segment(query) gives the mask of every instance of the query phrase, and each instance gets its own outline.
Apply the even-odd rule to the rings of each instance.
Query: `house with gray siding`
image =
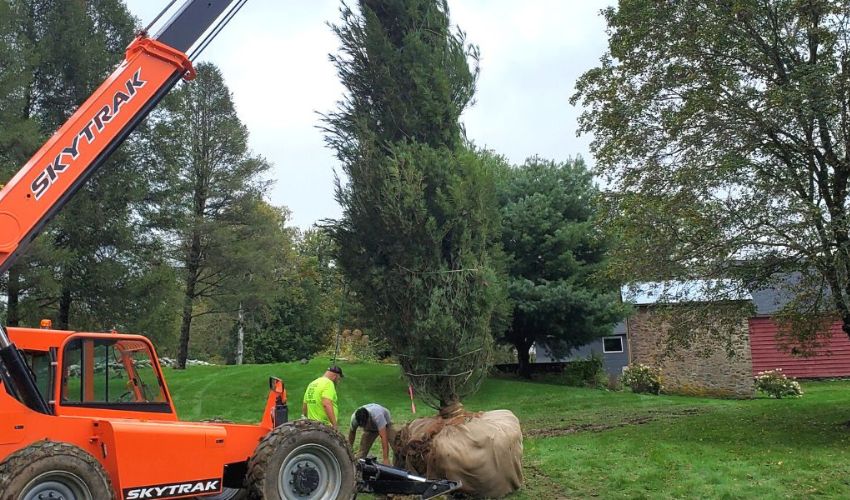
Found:
[[[611,334],[574,349],[566,356],[558,358],[542,343],[535,344],[533,348],[535,363],[565,362],[586,359],[595,353],[602,357],[605,370],[610,376],[620,376],[632,359],[628,324],[629,318],[614,326]],[[653,305],[659,302],[672,303],[682,303],[704,301],[710,294],[716,300],[718,293],[711,294],[712,291],[728,283],[716,280],[694,280],[689,282],[641,283],[621,287],[621,300],[631,304],[638,308]],[[725,292],[718,295],[727,300],[754,300],[753,296],[748,293]],[[766,307],[767,303],[785,299],[774,293],[763,292],[758,298]]]
[[[546,345],[538,343],[533,347],[535,355],[533,361],[539,363],[550,362],[565,362],[586,359],[595,353],[602,358],[604,367],[607,373],[612,376],[620,376],[623,370],[629,363],[629,348],[627,330],[625,321],[616,324],[610,335],[596,340],[572,350],[567,356],[559,358],[553,355]]]

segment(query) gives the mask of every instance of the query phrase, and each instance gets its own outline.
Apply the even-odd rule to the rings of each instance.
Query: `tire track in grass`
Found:
[[[174,378],[182,380],[177,381],[176,385],[180,386],[182,397],[179,398],[178,409],[181,418],[190,421],[195,421],[203,418],[203,404],[207,397],[207,392],[211,386],[219,383],[217,371],[213,370],[205,370],[201,371],[196,368],[192,370],[191,377],[183,373]],[[187,398],[185,394],[192,394]]]
[[[601,432],[627,426],[641,425],[660,420],[668,420],[705,413],[707,409],[703,408],[682,408],[671,411],[652,411],[645,414],[628,416],[623,420],[615,422],[603,423],[587,423],[573,424],[565,426],[549,427],[528,430],[524,432],[524,438],[539,438],[554,437],[583,432]]]

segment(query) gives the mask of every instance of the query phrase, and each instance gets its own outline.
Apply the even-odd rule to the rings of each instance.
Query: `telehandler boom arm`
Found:
[[[244,4],[246,0],[188,0],[177,11],[154,38],[149,37],[145,31],[141,32],[127,49],[125,59],[101,85],[0,191],[0,275],[8,269],[43,228],[105,161],[181,78],[192,79],[195,73],[187,51],[196,45],[195,57]],[[32,376],[4,328],[0,324],[0,378],[21,401],[34,410],[49,414],[49,408],[37,391]],[[219,24],[208,31],[219,18]]]

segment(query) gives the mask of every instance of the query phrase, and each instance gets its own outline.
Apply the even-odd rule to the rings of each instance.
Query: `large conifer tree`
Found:
[[[341,23],[333,28],[342,43],[340,54],[331,57],[348,92],[336,111],[326,117],[328,144],[335,149],[349,182],[339,183],[336,195],[343,208],[343,217],[333,225],[340,263],[379,333],[389,340],[408,379],[433,407],[448,407],[476,389],[489,364],[492,341],[489,325],[499,290],[491,264],[490,249],[496,237],[497,213],[492,183],[476,155],[466,146],[459,118],[473,97],[477,75],[476,48],[466,44],[462,33],[451,30],[447,3],[442,0],[360,0],[358,13],[343,5]]]
[[[226,298],[228,312],[237,313],[241,288],[259,288],[260,277],[272,270],[259,257],[266,249],[265,258],[274,257],[275,243],[267,240],[270,234],[254,234],[253,229],[263,228],[256,210],[262,210],[261,198],[268,184],[261,176],[271,166],[264,158],[252,155],[248,148],[248,131],[237,115],[231,95],[220,70],[212,64],[202,63],[197,66],[198,79],[171,92],[150,118],[151,130],[147,147],[150,166],[160,170],[154,196],[159,203],[156,217],[173,238],[172,251],[182,274],[183,304],[176,366],[185,369],[193,319],[200,314],[224,311],[210,301]],[[259,277],[250,286],[245,283],[254,273]],[[207,300],[201,311],[197,309],[199,302]],[[269,216],[265,222],[279,217]]]
[[[53,317],[58,326],[91,329],[125,328],[132,330],[147,322],[148,312],[157,306],[155,297],[168,295],[139,293],[153,287],[160,291],[163,280],[151,278],[165,265],[152,258],[156,243],[146,236],[138,209],[148,191],[146,174],[135,160],[132,137],[74,197],[5,277],[9,324],[32,324],[42,317]],[[11,0],[0,9],[0,173],[0,183],[6,182],[91,93],[122,59],[126,47],[134,37],[134,20],[121,0],[95,0],[83,2],[48,0]]]
[[[623,317],[625,310],[619,299],[618,287],[604,278],[607,262],[607,242],[595,221],[598,195],[591,173],[580,159],[560,163],[533,156],[520,166],[511,166],[498,157],[492,157],[500,172],[497,184],[502,221],[502,243],[507,262],[508,280],[508,294],[512,311],[510,325],[496,340],[516,347],[520,376],[531,377],[529,348],[536,343],[556,355],[564,354],[595,339],[610,334],[615,323]]]

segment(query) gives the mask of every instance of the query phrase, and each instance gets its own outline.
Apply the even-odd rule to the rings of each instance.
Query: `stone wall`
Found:
[[[733,356],[729,356],[725,342],[707,335],[695,334],[695,344],[699,345],[699,353],[694,348],[666,350],[668,326],[653,316],[653,306],[642,306],[627,322],[632,363],[640,363],[661,368],[663,392],[682,394],[748,398],[754,395],[754,383],[752,373],[752,363],[747,320],[742,319],[739,328],[736,323],[731,345]]]

